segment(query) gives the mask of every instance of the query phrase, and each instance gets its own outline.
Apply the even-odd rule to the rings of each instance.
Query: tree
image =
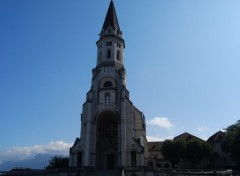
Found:
[[[194,168],[195,168],[200,161],[204,158],[209,156],[211,151],[211,145],[204,141],[199,140],[196,140],[192,141],[188,141],[186,144],[186,154],[185,158],[191,163],[193,169]]]
[[[172,166],[175,167],[179,163],[180,159],[185,159],[189,161],[191,164],[193,169],[194,168],[195,168],[200,161],[204,158],[209,156],[211,151],[211,145],[204,141],[198,140],[187,141],[181,140],[174,140],[176,141],[169,140],[165,140],[163,144],[161,150],[164,157],[171,162]]]
[[[226,152],[231,153],[233,158],[236,162],[238,167],[240,168],[240,149],[239,151],[240,145],[240,120],[238,120],[235,124],[231,125],[230,126],[226,128],[226,134],[223,141],[222,146],[223,151]]]
[[[183,158],[185,154],[185,142],[181,140],[174,141],[172,140],[165,140],[162,146],[161,151],[162,151],[162,155],[171,162],[172,166],[172,167],[176,167],[176,166],[181,158]]]
[[[60,155],[56,155],[58,156],[53,156],[51,159],[50,157],[49,164],[46,168],[47,169],[57,169],[64,168],[68,168],[69,161],[69,157],[64,156]]]

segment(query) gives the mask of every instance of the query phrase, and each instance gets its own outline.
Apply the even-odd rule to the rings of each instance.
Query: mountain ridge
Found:
[[[28,159],[27,159],[19,161],[8,161],[1,164],[0,165],[0,171],[8,171],[15,168],[22,168],[39,169],[43,169],[48,165],[50,157],[56,156],[53,154],[48,153],[46,154],[38,154],[33,157],[34,158]]]

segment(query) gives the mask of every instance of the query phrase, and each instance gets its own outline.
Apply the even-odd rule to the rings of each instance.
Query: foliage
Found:
[[[238,120],[235,124],[231,125],[230,126],[226,128],[226,134],[223,141],[222,146],[223,151],[226,152],[231,153],[233,158],[236,160],[238,167],[240,167],[240,149],[239,151],[240,145],[240,120]]]
[[[49,164],[46,168],[47,169],[57,169],[64,168],[68,168],[69,162],[69,157],[64,156],[60,155],[56,155],[58,156],[53,156],[51,159],[50,157]]]
[[[180,140],[176,141],[169,140],[165,140],[163,144],[161,149],[162,153],[163,156],[170,161],[173,167],[176,167],[176,165],[182,157],[184,157],[186,149],[185,148],[185,142]]]
[[[209,156],[211,149],[211,145],[204,141],[199,140],[189,141],[178,140],[174,141],[170,140],[166,140],[163,144],[161,150],[164,157],[170,161],[173,167],[177,167],[176,166],[180,160],[180,159],[184,159],[188,160],[191,164],[193,168],[204,158],[208,156]]]
[[[194,141],[188,141],[186,144],[186,154],[185,158],[191,163],[192,167],[193,168],[197,167],[196,166],[203,158],[208,157],[211,151],[211,145],[204,141],[196,140]]]

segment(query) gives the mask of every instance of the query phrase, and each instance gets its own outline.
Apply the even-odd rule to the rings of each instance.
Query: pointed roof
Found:
[[[148,151],[161,151],[162,146],[164,142],[165,141],[159,141],[155,142],[147,142],[148,147]]]
[[[189,133],[185,132],[181,134],[173,138],[175,139],[172,140],[177,140],[190,141],[194,141],[199,140],[203,141],[203,140]]]
[[[225,133],[221,131],[219,131],[217,132],[208,138],[207,142],[212,143],[218,142],[222,142],[225,135]]]
[[[119,30],[120,32],[120,29],[116,13],[113,1],[111,0],[105,19],[102,29],[106,30],[107,27],[110,26],[115,30]]]

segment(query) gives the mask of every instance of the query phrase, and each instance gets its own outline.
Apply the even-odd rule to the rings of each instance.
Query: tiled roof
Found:
[[[163,141],[158,141],[160,142],[147,142],[148,146],[148,150],[151,151],[160,151],[163,143]]]
[[[225,133],[221,131],[219,131],[217,132],[210,137],[208,138],[207,142],[213,143],[218,142],[222,142],[222,141],[224,137]]]
[[[179,140],[190,141],[199,140],[203,141],[203,140],[189,133],[185,132],[185,133],[179,135],[173,138],[175,139],[172,140]]]

